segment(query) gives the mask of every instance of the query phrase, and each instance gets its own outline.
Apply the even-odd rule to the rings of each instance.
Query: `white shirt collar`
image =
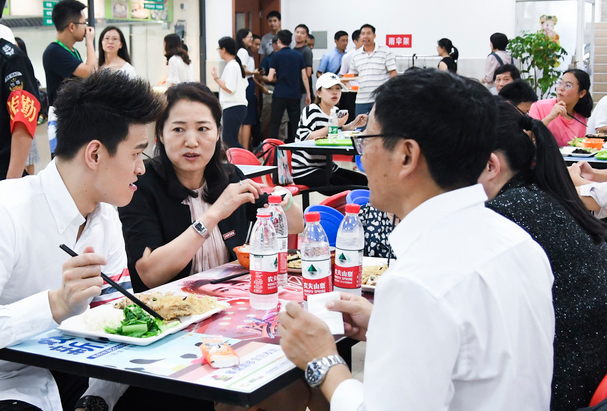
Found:
[[[45,194],[50,208],[58,228],[61,233],[71,225],[75,224],[78,226],[82,225],[86,220],[80,213],[60,174],[56,166],[56,162],[54,159],[40,174],[41,187]]]
[[[477,206],[484,207],[487,197],[482,185],[476,183],[475,185],[443,193],[427,200],[421,204],[412,211],[403,219],[389,236],[389,241],[397,257],[402,256],[420,236],[424,234],[431,226],[452,215],[466,208]]]

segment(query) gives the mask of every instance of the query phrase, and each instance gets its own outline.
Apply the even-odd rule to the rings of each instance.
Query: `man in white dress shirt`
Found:
[[[130,202],[136,187],[137,177],[145,172],[141,154],[148,144],[146,124],[155,120],[160,114],[162,105],[146,81],[130,78],[124,74],[100,71],[85,79],[69,80],[57,96],[57,134],[60,138],[55,152],[57,157],[39,174],[21,179],[0,181],[0,312],[0,349],[55,327],[64,320],[85,310],[93,298],[106,302],[109,295],[117,292],[100,278],[101,270],[116,281],[130,288],[125,249],[120,221],[114,206],[124,206]],[[40,409],[50,411],[71,409],[86,387],[87,379],[64,375],[44,369],[0,360],[0,410]],[[59,248],[59,244],[65,244],[81,255],[72,258]]]
[[[369,180],[370,203],[380,210],[393,213],[402,220],[389,238],[397,258],[378,282],[373,305],[362,297],[345,294],[328,308],[344,313],[346,335],[367,341],[364,383],[355,380],[338,355],[333,336],[321,320],[291,302],[279,316],[281,345],[288,358],[304,370],[310,385],[319,387],[331,403],[331,410],[414,410],[435,411],[518,410],[549,410],[552,367],[554,324],[551,289],[553,278],[548,259],[539,245],[520,227],[484,207],[487,198],[481,185],[476,183],[491,152],[495,133],[496,106],[490,93],[478,83],[433,69],[408,72],[379,86],[366,131],[356,144]]]

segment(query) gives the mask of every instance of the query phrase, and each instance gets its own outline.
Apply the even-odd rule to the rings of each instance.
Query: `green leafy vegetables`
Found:
[[[138,338],[146,338],[155,336],[164,332],[168,329],[174,327],[180,323],[179,321],[166,322],[152,317],[140,307],[133,304],[134,305],[129,305],[123,309],[125,317],[118,328],[105,327],[106,333],[115,334]]]

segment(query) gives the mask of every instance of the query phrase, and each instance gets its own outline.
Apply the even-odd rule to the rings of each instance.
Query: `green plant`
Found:
[[[561,46],[550,40],[546,34],[542,31],[534,32],[523,31],[520,36],[511,39],[508,45],[508,49],[511,53],[513,57],[521,63],[521,73],[525,79],[534,89],[538,94],[540,98],[546,98],[555,94],[549,90],[562,74],[555,68],[567,53]]]

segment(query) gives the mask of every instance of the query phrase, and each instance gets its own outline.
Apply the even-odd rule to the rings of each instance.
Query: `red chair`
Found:
[[[590,406],[594,406],[599,404],[599,403],[607,398],[607,376],[605,376],[602,381],[601,381],[594,394],[589,405]]]
[[[226,153],[229,162],[236,165],[260,165],[259,161],[255,155],[247,150],[240,148],[234,147],[228,149]],[[264,182],[261,177],[255,177],[250,180],[263,185],[263,191],[268,194],[273,191],[272,187],[268,187]]]
[[[262,157],[264,165],[276,166],[276,156],[270,151],[273,149],[277,149],[276,146],[283,145],[283,141],[276,139],[268,138],[263,141],[262,146],[262,152],[265,153]],[[292,183],[290,184],[281,186],[291,191],[292,195],[303,194],[304,198],[304,204],[306,204],[306,196],[308,199],[309,204],[309,199],[307,191],[309,191],[309,187],[305,185],[300,185]],[[270,175],[267,175],[262,177],[265,184],[271,187],[276,187]],[[292,174],[291,163],[292,154],[291,151],[286,151],[289,165]]]
[[[348,190],[338,193],[327,198],[320,202],[320,205],[325,205],[333,208],[340,212],[340,213],[345,215],[345,207],[347,203],[347,196],[351,190]]]

